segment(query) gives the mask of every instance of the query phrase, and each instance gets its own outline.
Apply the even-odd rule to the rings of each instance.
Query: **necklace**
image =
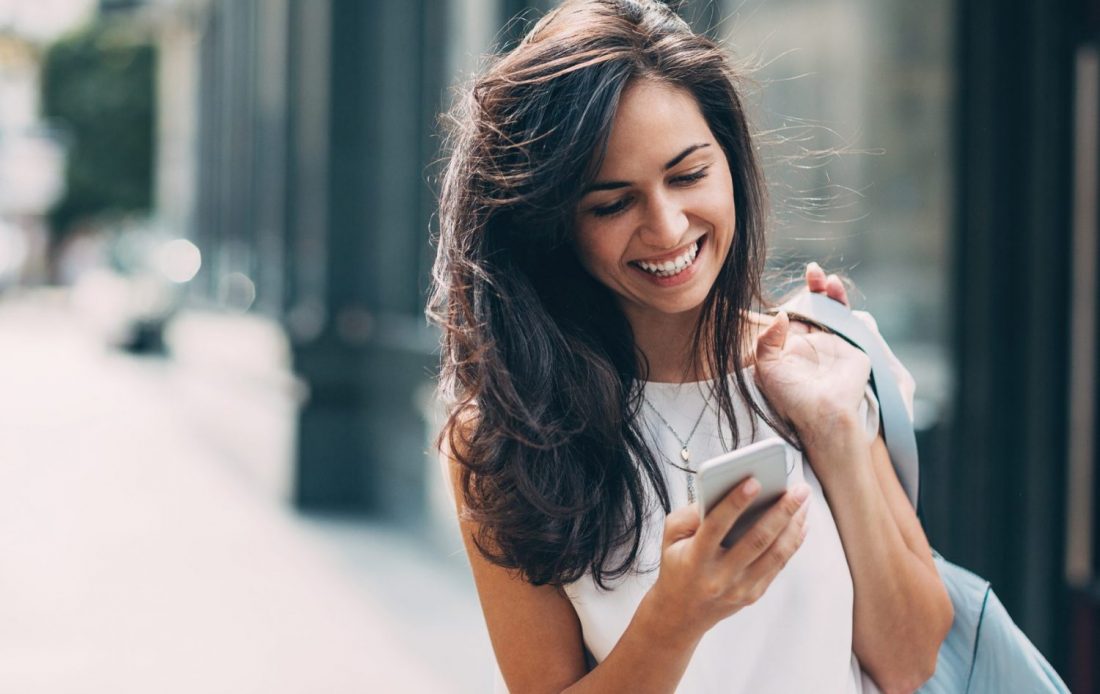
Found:
[[[699,426],[704,415],[709,408],[709,399],[705,401],[702,409],[686,439],[681,438],[679,434],[648,399],[643,394],[643,402],[658,418],[681,445],[680,457],[684,465],[677,464],[658,448],[659,451],[669,464],[686,473],[688,500],[692,504],[695,500],[695,486],[694,477],[696,470],[691,467],[689,445]]]
[[[680,457],[683,462],[690,465],[690,456],[689,445],[691,440],[696,432],[703,417],[709,406],[709,402],[704,402],[704,405],[691,430],[686,439],[681,438],[678,433],[653,405],[643,396],[643,401],[673,435],[677,441],[681,444]]]

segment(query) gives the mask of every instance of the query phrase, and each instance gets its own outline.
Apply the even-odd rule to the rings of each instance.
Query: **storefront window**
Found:
[[[771,241],[773,268],[795,268],[814,258],[830,271],[846,273],[859,287],[852,301],[873,313],[885,335],[918,382],[918,427],[933,425],[950,392],[948,353],[948,231],[951,215],[951,1],[909,3],[898,0],[728,0],[717,32],[738,57],[759,66],[752,74],[760,89],[752,95],[756,129],[764,136],[762,150],[771,184],[775,216]]]

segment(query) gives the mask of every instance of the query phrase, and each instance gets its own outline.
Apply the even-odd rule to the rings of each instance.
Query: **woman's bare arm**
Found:
[[[534,586],[519,576],[484,559],[471,540],[475,527],[467,521],[462,521],[462,531],[497,662],[510,692],[517,694],[540,692],[594,692],[603,691],[672,692],[685,671],[698,638],[675,638],[671,628],[666,628],[647,595],[623,636],[607,659],[591,672],[586,669],[580,623],[568,598],[552,586]]]
[[[820,332],[792,333],[788,317],[782,311],[757,340],[755,377],[770,405],[795,426],[807,456],[824,489],[842,541],[853,580],[855,594],[853,648],[864,668],[886,692],[912,691],[933,674],[939,647],[952,622],[953,612],[947,593],[932,563],[930,550],[882,445],[869,446],[858,411],[870,373],[869,357],[837,336]]]
[[[852,574],[855,594],[853,648],[863,667],[885,692],[912,692],[934,673],[938,650],[953,621],[952,605],[932,560],[930,547],[909,501],[893,469],[881,434],[869,448],[861,424],[852,419],[834,425],[831,435],[806,444],[809,458],[821,482],[834,515]]]
[[[920,620],[912,625],[917,648],[903,655],[912,654],[917,674],[912,681],[922,680],[933,673],[938,649],[951,625],[953,618],[953,609],[932,559],[930,547],[919,521],[894,471],[881,431],[871,446],[871,458],[874,475],[888,511],[889,520],[897,530],[913,558],[905,558],[905,564],[917,563],[907,575],[916,586],[916,590],[932,604],[931,620]],[[882,639],[878,624],[885,616],[875,611],[876,602],[874,592],[857,588],[853,638],[855,651],[866,669],[877,681],[890,679],[890,670],[903,659],[877,653],[891,641]],[[826,275],[817,263],[809,263],[806,272],[807,287],[811,292],[824,293],[844,305],[848,305],[846,290],[837,275]],[[852,568],[855,582],[865,584],[876,579],[873,573],[855,578],[857,568]],[[840,527],[860,526],[861,520],[838,519]],[[877,333],[877,327],[869,315],[856,313]],[[904,375],[898,381],[913,380],[894,357],[895,365]],[[899,681],[899,690],[913,689],[903,676]],[[840,482],[838,491],[833,496],[843,496],[844,482]],[[844,542],[846,546],[860,542],[858,536]],[[838,499],[838,506],[844,507],[844,499]],[[896,538],[892,530],[888,530],[887,535]],[[908,398],[913,395],[910,387]],[[842,529],[842,541],[846,532]]]

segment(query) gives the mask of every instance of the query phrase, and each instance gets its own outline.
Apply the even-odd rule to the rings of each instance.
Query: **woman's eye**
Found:
[[[707,169],[710,167],[704,167],[696,171],[673,178],[672,182],[678,185],[690,185],[706,177],[708,174]]]
[[[595,207],[591,209],[592,214],[599,217],[605,217],[614,215],[626,209],[629,203],[629,198],[624,198],[610,204],[602,206]]]
[[[623,211],[628,208],[633,200],[628,196],[606,205],[591,208],[590,212],[595,216],[600,217],[606,217],[613,216]],[[670,183],[677,186],[685,187],[690,186],[707,176],[709,167],[708,165],[691,172],[670,179]]]

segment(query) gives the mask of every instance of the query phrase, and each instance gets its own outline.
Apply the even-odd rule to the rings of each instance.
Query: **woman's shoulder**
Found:
[[[462,499],[463,479],[463,470],[467,468],[470,438],[477,427],[479,416],[476,406],[470,405],[455,412],[447,418],[438,439],[439,464],[446,483],[445,487],[452,502],[458,507],[458,501]]]

